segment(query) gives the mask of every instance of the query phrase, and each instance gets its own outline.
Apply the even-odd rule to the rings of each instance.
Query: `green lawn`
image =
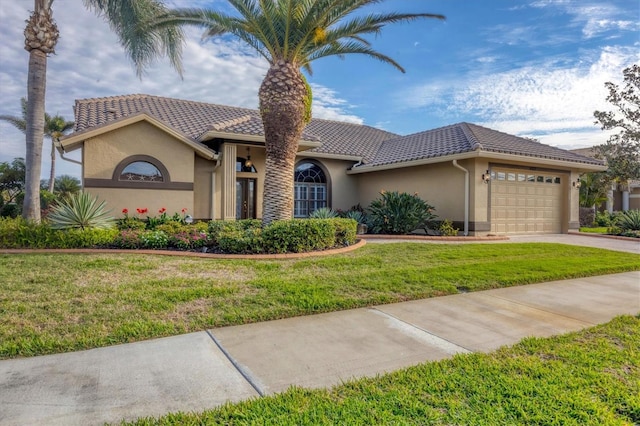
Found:
[[[609,229],[608,227],[580,227],[580,232],[589,233],[603,234],[607,234]]]
[[[223,326],[457,293],[584,276],[640,270],[640,255],[556,244],[486,244],[440,245],[408,244],[370,244],[359,250],[342,255],[296,260],[223,260],[125,254],[34,254],[0,255],[0,358],[38,355],[105,346]]]
[[[529,338],[510,348],[503,348],[491,354],[458,355],[452,359],[423,364],[379,377],[354,381],[326,390],[309,390],[293,388],[279,395],[230,404],[202,413],[172,414],[156,419],[139,419],[135,425],[450,425],[640,425],[640,317],[622,316],[609,323],[579,332],[551,338]]]

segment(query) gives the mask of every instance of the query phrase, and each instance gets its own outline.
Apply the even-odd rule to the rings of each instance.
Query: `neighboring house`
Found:
[[[578,190],[575,185],[580,173],[605,170],[601,161],[564,150],[468,123],[461,123],[406,136],[402,136],[367,126],[341,122],[313,119],[305,129],[300,144],[295,173],[295,217],[303,217],[323,206],[346,210],[355,205],[367,206],[383,190],[416,193],[435,207],[439,218],[453,220],[455,225],[469,234],[540,233],[564,233],[578,228]],[[82,148],[82,177],[85,190],[103,199],[116,215],[125,208],[132,212],[137,208],[147,208],[152,215],[162,207],[171,214],[185,209],[197,219],[236,219],[261,216],[265,157],[263,130],[259,114],[254,110],[145,95],[128,95],[114,97],[78,100],[75,105],[75,133],[61,138],[58,149],[63,153]]]
[[[610,212],[617,211],[640,210],[640,180],[631,180],[626,187],[616,182],[612,183],[611,187],[607,194],[607,202],[602,204],[599,208],[599,210],[606,210]],[[592,147],[590,148],[583,148],[571,150],[571,152],[590,157],[595,159],[596,153]]]

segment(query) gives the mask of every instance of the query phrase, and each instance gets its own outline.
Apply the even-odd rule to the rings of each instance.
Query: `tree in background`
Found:
[[[11,163],[5,162],[0,162],[0,196],[4,204],[11,203],[15,203],[20,193],[24,192],[25,178],[25,169],[26,171],[25,160],[22,158],[15,158]]]
[[[25,130],[26,138],[26,172],[25,193],[22,216],[28,220],[40,221],[40,197],[41,161],[44,132],[47,57],[55,52],[59,32],[53,17],[52,5],[54,0],[34,0],[34,9],[28,20],[24,31],[25,41],[25,48],[29,53],[27,85],[27,101]],[[134,63],[139,67],[147,63],[160,54],[166,54],[179,72],[181,71],[178,60],[181,47],[182,35],[178,28],[157,29],[154,33],[140,32],[141,23],[165,12],[164,6],[157,0],[83,0],[85,6],[104,17],[114,32],[118,35],[120,42]]]
[[[363,54],[391,65],[404,73],[403,68],[390,57],[373,49],[370,42],[363,37],[370,35],[377,36],[386,25],[426,18],[445,19],[442,15],[423,13],[385,13],[373,14],[362,11],[365,6],[379,3],[383,0],[227,0],[238,14],[230,15],[217,10],[205,9],[178,9],[146,28],[150,31],[184,25],[194,25],[205,29],[204,39],[226,34],[236,36],[268,61],[269,68],[259,90],[259,108],[264,129],[266,153],[263,220],[265,224],[280,219],[290,219],[293,213],[294,192],[293,187],[294,164],[303,130],[311,118],[311,90],[301,70],[311,73],[311,62],[329,56],[343,57],[348,54]]]
[[[624,80],[624,88],[608,81],[605,85],[609,92],[606,100],[614,106],[618,111],[595,111],[596,124],[600,124],[603,130],[619,130],[619,132],[611,136],[605,144],[594,147],[597,154],[606,161],[608,167],[607,178],[610,182],[617,182],[624,188],[628,188],[629,181],[640,179],[640,65],[635,64],[623,70]]]
[[[67,120],[62,116],[57,114],[53,116],[45,112],[44,123],[44,130],[43,134],[51,140],[51,155],[50,174],[48,191],[53,192],[55,177],[55,168],[56,156],[55,143],[60,137],[73,128],[75,122]],[[26,134],[27,122],[27,100],[23,97],[21,100],[22,113],[21,117],[6,115],[0,115],[0,120],[7,121],[19,130]]]

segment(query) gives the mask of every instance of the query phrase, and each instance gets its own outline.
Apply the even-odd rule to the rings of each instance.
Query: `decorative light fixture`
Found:
[[[244,166],[247,168],[251,168],[253,164],[251,160],[250,151],[250,147],[247,147],[247,158],[245,161]]]
[[[489,169],[487,169],[485,173],[483,173],[481,177],[483,182],[486,184],[488,184],[491,179],[491,175]]]
[[[186,215],[184,219],[184,221],[186,224],[190,224],[194,221],[192,216],[190,215]]]
[[[579,189],[581,185],[581,182],[579,178],[571,184],[574,186],[574,187]]]

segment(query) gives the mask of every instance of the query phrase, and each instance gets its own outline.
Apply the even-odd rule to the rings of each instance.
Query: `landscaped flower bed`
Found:
[[[216,253],[241,253],[250,254],[273,253],[300,253],[349,246],[356,242],[356,222],[350,219],[296,219],[289,221],[277,221],[264,228],[258,220],[200,222],[191,224],[184,223],[184,219],[167,218],[163,220],[126,217],[117,222],[117,226],[105,229],[87,228],[54,229],[48,221],[39,224],[28,222],[20,218],[0,218],[0,248],[50,248],[54,249],[85,248],[142,249],[197,251]]]

